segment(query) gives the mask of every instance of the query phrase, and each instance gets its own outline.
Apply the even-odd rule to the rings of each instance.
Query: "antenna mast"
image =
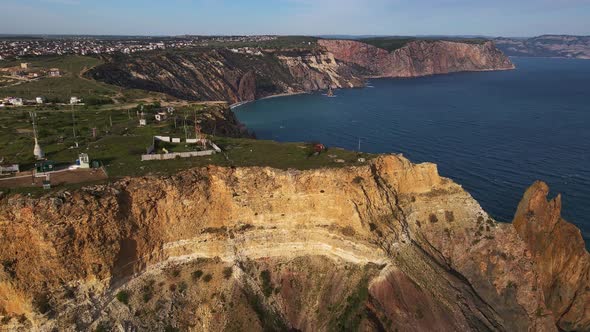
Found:
[[[33,154],[37,160],[41,160],[44,159],[44,153],[39,144],[38,140],[38,136],[36,122],[36,112],[31,111],[29,114],[31,118],[33,127],[34,141],[35,142]]]

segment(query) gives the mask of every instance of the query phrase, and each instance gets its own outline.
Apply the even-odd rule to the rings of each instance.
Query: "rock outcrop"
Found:
[[[521,238],[526,242],[535,262],[547,306],[555,315],[558,320],[558,326],[563,330],[585,331],[590,330],[590,256],[586,250],[584,241],[579,230],[572,224],[564,220],[561,216],[561,195],[550,201],[546,201],[549,189],[546,184],[538,182],[526,191],[523,199],[518,208],[513,224]]]
[[[414,165],[401,156],[382,156],[359,168],[283,171],[267,168],[223,168],[214,166],[186,171],[175,176],[131,178],[116,183],[49,195],[38,199],[19,196],[6,197],[0,203],[0,324],[11,329],[73,330],[116,329],[166,330],[290,330],[317,331],[340,330],[393,331],[397,330],[556,331],[556,323],[563,329],[587,328],[588,315],[583,283],[573,275],[587,275],[572,268],[583,263],[587,254],[576,240],[574,245],[549,233],[523,229],[520,212],[532,207],[526,218],[536,215],[539,222],[555,222],[555,203],[540,206],[537,191],[528,191],[514,226],[495,222],[461,186],[439,176],[435,164]],[[550,253],[534,245],[553,241]],[[559,220],[564,235],[576,232]],[[543,261],[560,256],[560,261]]]
[[[446,41],[441,40],[437,41],[422,40],[410,42],[404,46],[391,52],[359,41],[341,40],[321,40],[317,42],[329,52],[333,53],[335,58],[346,63],[352,63],[368,69],[374,77],[413,77],[467,71],[481,71],[514,69],[514,65],[501,51],[496,48],[492,42],[485,42],[481,44]]]
[[[88,73],[92,78],[116,85],[166,93],[173,96],[187,100],[224,101],[234,103],[253,100],[276,94],[295,93],[325,89],[329,87],[340,88],[361,86],[363,82],[349,66],[342,65],[329,53],[308,50],[266,51],[257,55],[236,53],[223,49],[201,50],[158,53],[145,53],[140,56],[118,56],[105,58],[106,64],[96,67]]]

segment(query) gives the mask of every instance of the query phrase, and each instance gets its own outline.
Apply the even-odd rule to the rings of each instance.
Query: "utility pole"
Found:
[[[74,106],[72,103],[71,108],[73,124],[73,132],[74,142],[77,149],[78,147],[77,136],[76,129],[76,125],[75,110]]]
[[[358,140],[358,153],[361,153],[361,143],[362,139],[366,139],[366,137],[359,137]]]

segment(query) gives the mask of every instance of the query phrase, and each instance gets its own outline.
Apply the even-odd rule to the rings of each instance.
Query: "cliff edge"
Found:
[[[0,202],[0,323],[9,330],[58,329],[63,331],[132,329],[149,330],[282,330],[323,331],[340,330],[393,331],[399,330],[546,331],[585,329],[588,319],[586,292],[587,270],[573,268],[587,265],[587,254],[577,239],[574,244],[539,230],[530,220],[555,222],[556,203],[543,204],[536,184],[526,195],[514,225],[495,222],[466,191],[448,179],[440,177],[435,164],[413,164],[400,155],[378,157],[365,166],[304,171],[263,168],[226,168],[213,166],[185,171],[174,176],[130,178],[115,183],[53,194],[37,199],[19,196],[5,197]],[[577,233],[571,225],[558,221],[564,235]],[[549,253],[537,243],[552,243]],[[550,257],[563,257],[564,266]],[[556,303],[556,294],[563,294]]]

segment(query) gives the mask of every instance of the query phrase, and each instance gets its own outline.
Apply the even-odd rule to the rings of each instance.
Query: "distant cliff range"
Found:
[[[233,103],[255,100],[272,95],[307,92],[332,88],[349,88],[362,86],[366,77],[414,77],[463,71],[505,70],[515,68],[510,60],[489,41],[409,40],[399,40],[381,39],[357,41],[345,40],[320,40],[304,48],[296,47],[289,49],[250,48],[245,52],[236,49],[220,48],[166,51],[127,56],[118,55],[105,58],[106,64],[96,67],[87,74],[95,79],[124,87],[161,92],[187,100],[221,100]]]
[[[509,56],[549,57],[571,58],[582,59],[590,59],[590,36],[547,35],[531,38],[498,38],[494,40],[498,48]]]

